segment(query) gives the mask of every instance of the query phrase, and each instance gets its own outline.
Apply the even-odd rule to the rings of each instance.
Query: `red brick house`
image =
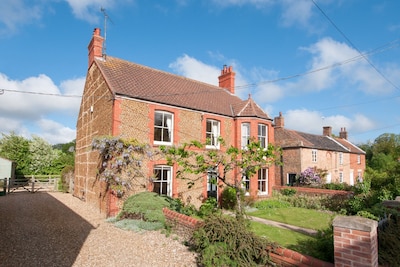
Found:
[[[92,139],[107,135],[129,139],[134,138],[155,148],[161,145],[178,145],[195,140],[203,142],[211,140],[210,149],[224,149],[232,145],[240,147],[251,137],[258,138],[265,145],[274,141],[274,131],[271,118],[250,98],[243,100],[235,95],[235,74],[232,67],[224,66],[219,77],[219,86],[211,85],[102,54],[103,39],[99,29],[95,29],[88,47],[89,53],[89,62],[85,85],[77,125],[74,195],[99,208],[103,213],[110,214],[113,198],[109,192],[104,192],[104,185],[98,181],[98,153],[91,150]],[[206,173],[204,179],[189,190],[186,182],[176,178],[176,166],[168,166],[165,160],[161,159],[156,161],[149,161],[143,167],[150,177],[156,176],[156,180],[146,179],[142,181],[144,186],[135,191],[151,190],[174,197],[180,197],[198,206],[209,195],[219,195],[219,189],[208,182]],[[249,194],[254,196],[271,194],[275,181],[274,166],[264,169],[245,183]],[[227,142],[224,148],[217,140],[219,135]]]
[[[332,135],[332,128],[328,126],[323,127],[323,135],[317,135],[286,129],[284,127],[284,118],[280,112],[280,116],[274,118],[275,141],[275,145],[282,147],[282,166],[280,166],[280,170],[276,170],[276,178],[277,184],[284,185],[293,184],[297,176],[306,169],[310,167],[326,171],[325,183],[346,183],[350,185],[354,185],[358,178],[362,178],[365,170],[365,152],[347,140],[347,133],[345,128],[342,128],[338,138]]]

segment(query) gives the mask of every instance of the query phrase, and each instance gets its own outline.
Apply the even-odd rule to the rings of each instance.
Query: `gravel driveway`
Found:
[[[35,193],[19,192],[0,197],[0,266],[55,266],[59,267],[68,266],[94,266],[98,267],[105,266],[109,267],[118,266],[163,266],[196,266],[194,254],[172,236],[168,237],[159,232],[152,232],[138,233],[119,229],[107,222],[101,214],[70,194],[65,194],[57,192],[40,192]]]

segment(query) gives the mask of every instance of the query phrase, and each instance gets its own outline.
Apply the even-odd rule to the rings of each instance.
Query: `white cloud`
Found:
[[[284,26],[288,26],[299,25],[309,27],[309,21],[312,16],[312,10],[313,4],[311,1],[307,0],[284,0],[281,2],[283,7],[283,12],[282,16]]]
[[[42,8],[39,4],[30,2],[25,4],[24,0],[13,0],[11,1],[0,1],[0,35],[6,35],[11,34],[16,32],[20,26],[31,23],[33,21],[39,20],[42,16]]]
[[[225,7],[234,6],[252,5],[256,7],[257,8],[264,8],[273,4],[277,1],[273,0],[226,0],[222,1],[218,0],[212,0],[213,3],[219,6]]]
[[[23,134],[29,132],[45,138],[50,142],[53,140],[63,140],[71,138],[71,127],[75,127],[76,118],[79,111],[80,97],[65,97],[68,95],[73,95],[77,96],[82,95],[85,78],[80,78],[63,81],[59,87],[55,85],[51,79],[47,76],[42,74],[35,77],[29,77],[23,80],[11,80],[4,74],[0,73],[0,88],[6,89],[0,97],[0,132],[7,133],[12,131]],[[43,123],[53,120],[60,124],[59,132],[52,130]]]
[[[118,1],[114,0],[65,0],[71,7],[74,15],[78,18],[89,22],[94,24],[99,22],[101,8],[105,8],[105,9],[113,7],[116,2]]]
[[[302,47],[301,49],[309,52],[312,56],[309,69],[304,72],[313,72],[303,76],[295,82],[287,83],[286,88],[297,88],[297,91],[303,92],[306,91],[319,91],[333,88],[346,86],[352,90],[358,90],[368,94],[386,94],[392,92],[394,88],[386,81],[385,77],[395,83],[400,81],[398,74],[400,73],[400,68],[394,65],[381,67],[369,64],[365,56],[360,55],[357,51],[346,44],[334,40],[328,37],[322,39],[306,48]],[[374,68],[375,67],[383,74],[383,78]]]
[[[38,121],[38,125],[40,129],[41,134],[40,136],[47,141],[52,144],[65,143],[67,143],[71,141],[76,138],[76,130],[66,126],[62,124],[55,121],[44,119],[42,119]]]
[[[210,84],[218,86],[218,77],[220,74],[220,70],[213,66],[208,65],[194,58],[184,54],[184,55],[176,59],[173,63],[169,64],[169,68],[170,68],[176,73],[185,77],[204,82]]]
[[[331,126],[333,134],[337,135],[342,127],[345,127],[350,134],[357,134],[365,132],[374,129],[376,126],[373,121],[366,116],[362,114],[355,114],[351,117],[347,117],[342,115],[336,115],[324,116],[321,112],[304,109],[298,109],[296,110],[291,110],[287,111],[284,115],[285,124],[285,128],[313,134],[322,134],[322,130],[324,126]]]

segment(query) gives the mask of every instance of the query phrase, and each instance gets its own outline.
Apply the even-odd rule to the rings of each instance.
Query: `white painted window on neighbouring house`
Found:
[[[318,150],[314,149],[311,151],[312,157],[312,162],[317,162],[317,151]]]
[[[344,182],[344,177],[343,172],[339,172],[339,182],[342,183]]]

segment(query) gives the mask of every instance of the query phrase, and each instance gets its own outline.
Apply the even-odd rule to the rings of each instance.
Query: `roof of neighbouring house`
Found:
[[[328,136],[311,134],[298,131],[290,130],[282,128],[278,129],[275,129],[275,140],[276,144],[277,144],[283,148],[289,148],[304,147],[314,149],[334,151],[341,152],[350,152],[346,147],[341,144],[337,142],[332,138]]]
[[[249,100],[243,100],[232,94],[226,89],[162,71],[116,58],[107,56],[106,60],[97,57],[95,61],[110,88],[114,94],[142,100],[205,112],[232,117],[255,117],[263,119],[272,120],[249,96]]]
[[[351,153],[360,154],[365,154],[367,153],[360,148],[355,145],[346,139],[340,138],[335,138],[336,141],[340,143],[347,148],[348,148]]]

